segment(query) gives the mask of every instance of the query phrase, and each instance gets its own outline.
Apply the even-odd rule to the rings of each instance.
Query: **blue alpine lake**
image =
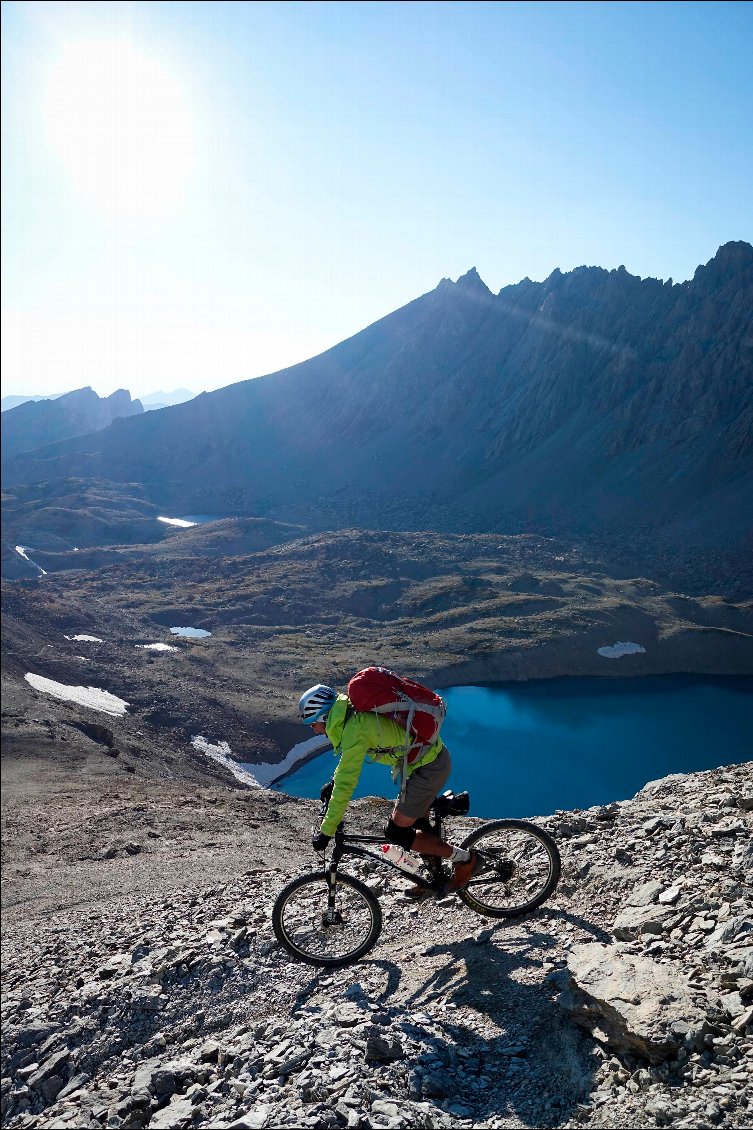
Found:
[[[494,686],[470,686],[439,689],[449,708],[441,734],[452,755],[453,771],[448,785],[457,791],[467,789],[471,796],[471,815],[486,817],[520,817],[551,814],[557,809],[585,808],[631,797],[646,783],[669,774],[702,770],[753,759],[753,677],[664,676],[622,679],[560,679]],[[337,761],[330,749],[303,765],[275,786],[295,796],[318,797],[321,785],[333,774]],[[395,796],[388,767],[366,762],[355,795]]]

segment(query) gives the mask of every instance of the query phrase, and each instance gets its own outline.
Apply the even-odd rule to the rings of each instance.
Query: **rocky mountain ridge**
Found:
[[[13,395],[4,396],[0,402],[0,410],[4,412],[30,401],[36,402],[42,400],[56,399],[58,394],[54,394],[46,396],[40,395]]]
[[[660,533],[681,546],[728,545],[743,554],[751,534],[743,516],[753,503],[753,248],[743,241],[726,244],[690,281],[680,284],[632,277],[627,271],[585,267],[536,283],[526,280],[492,295],[475,271],[437,288],[318,357],[276,374],[222,389],[162,412],[115,423],[102,439],[82,437],[9,459],[4,472],[9,484],[77,474],[137,482],[175,512],[243,513],[308,524],[313,529],[363,526],[404,529],[578,531]]]
[[[1,417],[2,437],[2,458],[4,462],[23,452],[28,452],[73,437],[88,434],[108,427],[115,420],[143,414],[144,410],[139,400],[132,400],[129,391],[121,389],[102,399],[90,386],[51,399],[28,400],[4,412]]]

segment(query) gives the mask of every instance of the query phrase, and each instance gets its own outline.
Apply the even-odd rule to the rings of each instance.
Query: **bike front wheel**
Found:
[[[561,872],[561,860],[556,844],[549,834],[534,824],[519,820],[508,819],[485,824],[469,835],[463,842],[462,847],[476,850],[482,858],[482,867],[465,888],[458,892],[463,902],[477,913],[496,918],[516,917],[529,912],[543,904],[556,888]]]
[[[335,907],[329,908],[329,886],[325,872],[316,872],[299,877],[284,888],[278,896],[273,907],[272,922],[276,938],[286,951],[299,960],[310,964],[331,967],[343,966],[354,962],[366,954],[376,943],[382,928],[381,908],[375,895],[363,882],[345,874],[336,875]]]

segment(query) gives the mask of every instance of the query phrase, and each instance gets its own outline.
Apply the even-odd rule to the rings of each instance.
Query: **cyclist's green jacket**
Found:
[[[365,759],[393,766],[401,764],[405,749],[405,730],[390,718],[370,712],[356,712],[347,717],[349,701],[346,695],[340,694],[330,711],[326,723],[326,733],[340,759],[334,774],[334,788],[320,830],[326,835],[333,835],[343,817],[358,782]],[[418,768],[434,761],[444,747],[440,738],[428,748],[407,768],[408,777]]]

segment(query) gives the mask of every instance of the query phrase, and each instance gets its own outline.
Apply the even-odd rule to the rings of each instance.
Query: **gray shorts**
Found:
[[[397,811],[404,816],[417,819],[427,814],[433,801],[446,784],[451,772],[451,761],[449,752],[445,746],[435,760],[419,768],[407,779],[405,798],[396,805]]]

